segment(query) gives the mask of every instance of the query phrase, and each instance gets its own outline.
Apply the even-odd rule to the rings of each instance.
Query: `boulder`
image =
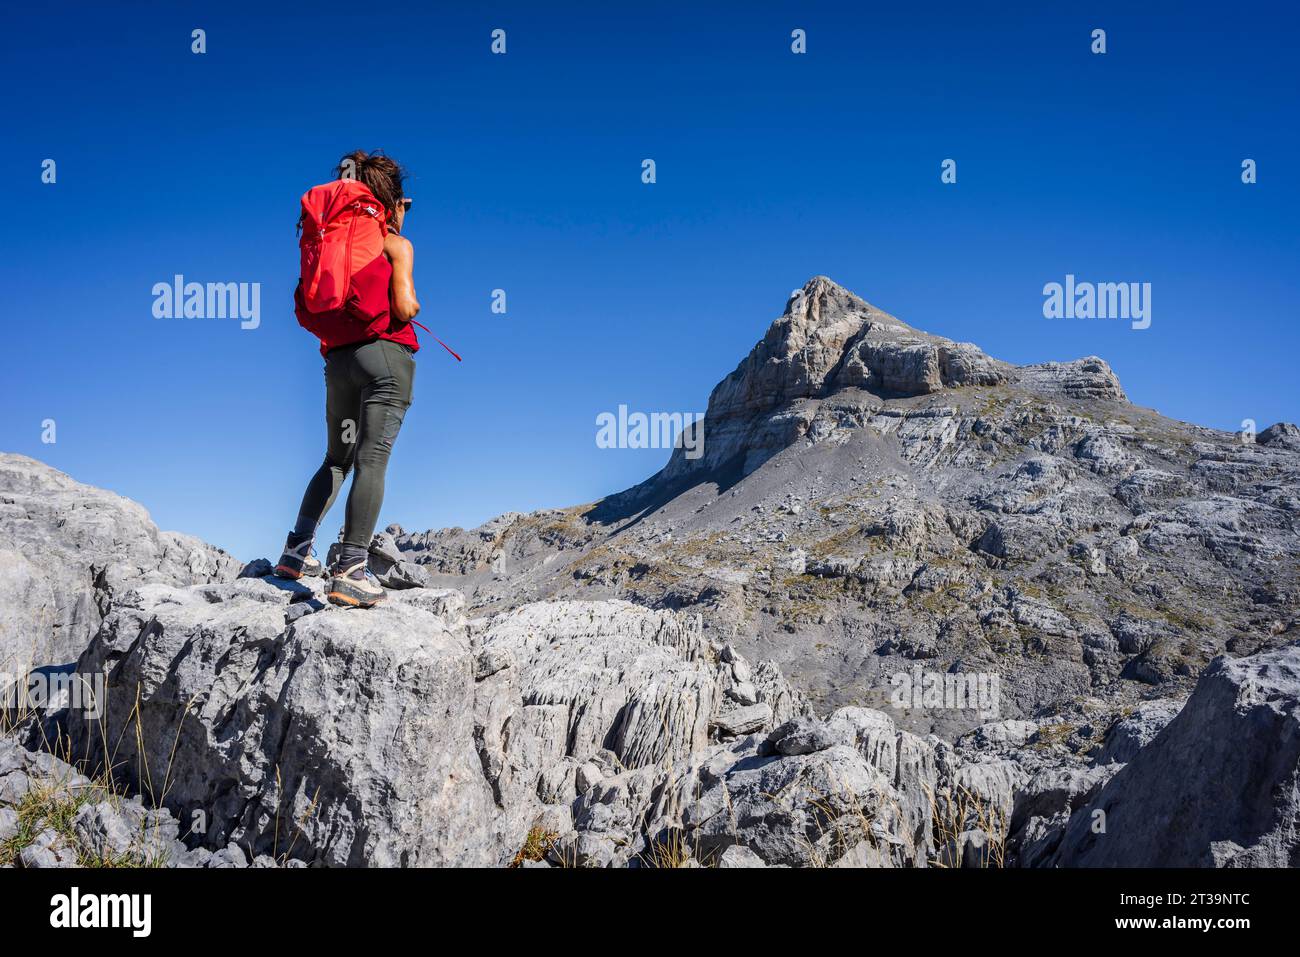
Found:
[[[1043,867],[1055,852],[1071,816],[1078,808],[1089,802],[1118,769],[1112,765],[1086,767],[1075,765],[1050,765],[1041,769],[1016,789],[1007,842],[1009,862],[1022,867]]]
[[[1168,724],[1108,781],[1093,800],[1073,814],[1053,860],[1056,866],[1149,867],[1205,867],[1209,866],[1300,867],[1300,707],[1300,643],[1239,659],[1220,657],[1207,668],[1184,706]]]
[[[1296,450],[1300,450],[1300,428],[1293,423],[1285,422],[1278,422],[1258,433],[1255,438],[1256,444],[1278,448]]]
[[[152,583],[183,585],[235,579],[243,564],[226,552],[187,535],[159,530],[141,505],[108,491],[81,484],[47,465],[21,455],[0,452],[0,543],[0,573],[7,585],[0,593],[0,672],[19,673],[33,666],[70,663],[82,653],[116,596],[137,585]]]
[[[884,774],[868,764],[858,751],[841,744],[809,754],[763,758],[756,755],[738,762],[695,802],[687,805],[682,818],[688,843],[700,858],[719,857],[732,845],[742,845],[755,853],[767,865],[830,866],[863,844],[864,862],[886,867],[904,862],[910,843],[900,835],[905,831],[893,790]]]
[[[79,672],[108,674],[104,718],[95,722],[74,711],[68,721],[75,752],[94,762],[112,761],[124,786],[163,802],[182,818],[201,808],[208,818],[205,842],[217,849],[232,841],[257,853],[331,864],[500,864],[507,850],[491,826],[492,798],[474,749],[472,656],[463,621],[397,602],[364,612],[341,611],[319,602],[309,587],[266,579],[242,579],[234,583],[185,589],[162,585],[145,585],[122,598],[79,663]],[[286,611],[294,604],[318,605],[319,611],[290,620]]]
[[[368,568],[379,584],[386,589],[395,590],[430,587],[431,581],[428,569],[422,565],[407,560],[392,533],[387,530],[374,535],[368,549]],[[337,561],[340,545],[336,541],[327,550],[326,565],[331,568]]]
[[[722,869],[745,868],[762,868],[767,866],[759,856],[747,847],[740,845],[732,845],[722,852],[717,861],[717,868]]]

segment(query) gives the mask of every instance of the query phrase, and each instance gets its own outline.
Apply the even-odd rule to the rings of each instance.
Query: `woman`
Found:
[[[368,575],[368,551],[382,503],[388,459],[412,397],[415,352],[420,348],[411,322],[420,310],[412,281],[413,247],[400,233],[412,201],[403,194],[403,170],[387,156],[356,151],[342,158],[336,171],[337,179],[357,179],[385,209],[388,232],[384,239],[382,271],[388,271],[388,320],[356,325],[358,341],[321,347],[325,358],[327,449],[324,461],[309,482],[275,573],[290,580],[324,573],[321,563],[310,554],[318,525],[333,504],[349,471],[354,472],[337,562],[332,568],[327,597],[333,604],[369,608],[386,598],[386,592]],[[301,286],[294,296],[299,310],[304,309]]]

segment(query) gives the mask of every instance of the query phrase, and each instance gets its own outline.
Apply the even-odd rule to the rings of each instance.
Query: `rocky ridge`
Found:
[[[366,613],[322,603],[320,583],[290,584],[252,574],[232,582],[192,586],[143,585],[122,596],[79,662],[79,675],[107,674],[107,694],[96,717],[72,708],[56,716],[78,768],[114,768],[111,784],[136,799],[91,796],[76,810],[75,843],[62,845],[43,830],[16,854],[21,866],[63,866],[100,852],[133,862],[181,866],[360,865],[533,866],[1020,866],[1293,864],[1297,851],[1295,782],[1300,771],[1300,643],[1246,658],[1216,660],[1187,701],[1151,701],[1080,736],[1101,745],[1085,752],[1073,741],[1087,717],[991,721],[953,742],[905,731],[882,711],[848,705],[819,718],[775,668],[706,639],[698,617],[611,601],[535,603],[483,619],[466,619],[462,597],[454,591],[419,588],[396,592],[391,605]],[[63,768],[70,788],[87,785],[68,765],[9,743],[0,762],[0,848],[13,841],[28,783]]]
[[[243,564],[227,553],[188,535],[158,530],[142,506],[108,491],[83,485],[26,457],[0,454],[0,575],[6,590],[5,614],[0,617],[0,673],[20,673],[32,666],[75,662],[113,604],[114,597],[133,585],[154,581],[194,584],[232,578]]]

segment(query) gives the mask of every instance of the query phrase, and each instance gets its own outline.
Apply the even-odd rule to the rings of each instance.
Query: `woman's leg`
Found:
[[[312,544],[319,524],[333,503],[352,464],[360,402],[360,390],[352,373],[352,360],[349,350],[332,350],[326,358],[325,372],[326,388],[327,449],[324,461],[311,478],[303,496],[294,528],[287,537],[285,546],[274,572],[277,576],[293,580],[323,574],[322,564],[311,556]]]
[[[392,448],[412,400],[415,362],[407,347],[385,340],[377,340],[359,348],[355,356],[358,375],[363,383],[360,390],[360,414],[355,451],[353,484],[347,501],[343,541],[345,551],[353,556],[364,556],[368,549],[384,498],[386,469]]]
[[[358,417],[361,406],[361,393],[354,375],[353,347],[344,347],[330,352],[326,359],[325,375],[326,390],[327,451],[324,460],[309,482],[303,497],[294,531],[295,537],[300,539],[313,537],[320,522],[333,504],[353,463],[359,426]]]

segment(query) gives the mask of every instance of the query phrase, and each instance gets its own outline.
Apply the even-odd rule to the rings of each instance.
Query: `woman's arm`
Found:
[[[413,247],[409,240],[396,233],[389,233],[385,240],[384,251],[392,265],[392,274],[390,290],[390,304],[391,314],[400,321],[409,322],[420,312],[420,306],[415,293],[412,276],[413,266]]]

